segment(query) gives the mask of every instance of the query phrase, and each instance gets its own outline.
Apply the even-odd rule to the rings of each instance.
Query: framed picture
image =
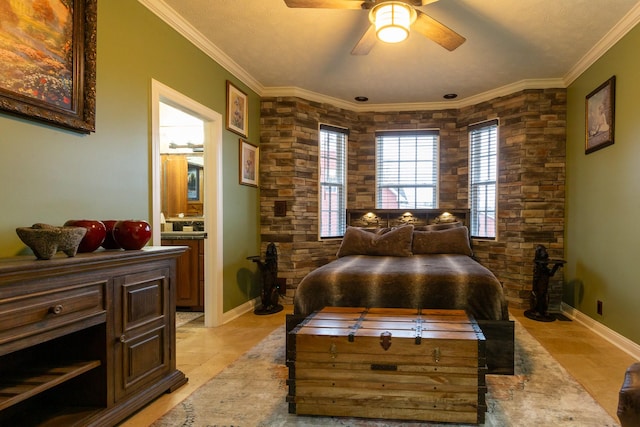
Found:
[[[586,132],[585,153],[588,154],[605,147],[614,144],[615,104],[615,75],[602,84],[592,92],[586,96]]]
[[[2,22],[0,26],[0,110],[82,133],[89,133],[95,130],[97,0],[51,0],[47,2],[33,2],[33,7],[27,7],[21,2],[4,2],[5,6],[0,7]]]
[[[245,138],[248,138],[248,102],[247,95],[232,84],[231,82],[227,81],[227,91],[226,95],[227,105],[227,121],[226,125],[227,129]]]
[[[259,156],[258,147],[241,139],[240,140],[240,151],[239,155],[240,161],[239,169],[240,177],[240,184],[256,187],[258,186],[259,164]]]

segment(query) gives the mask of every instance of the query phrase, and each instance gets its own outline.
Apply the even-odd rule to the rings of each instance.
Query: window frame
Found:
[[[439,129],[413,129],[409,130],[383,130],[375,132],[375,205],[377,209],[387,208],[394,209],[413,209],[432,208],[437,209],[439,205],[440,177],[440,133]],[[404,137],[415,138],[414,149],[418,148],[419,142],[419,138],[424,137],[429,139],[434,138],[433,143],[430,147],[432,151],[431,159],[419,159],[415,156],[413,161],[414,171],[414,177],[418,170],[417,163],[424,162],[431,162],[432,166],[432,173],[430,177],[430,183],[426,184],[415,184],[402,185],[401,181],[407,178],[398,177],[396,188],[413,188],[417,190],[421,188],[427,188],[433,190],[432,206],[416,206],[419,198],[418,194],[414,195],[413,206],[400,206],[400,201],[398,200],[398,206],[391,207],[384,205],[384,201],[382,195],[382,188],[392,188],[395,186],[389,184],[381,185],[381,170],[382,164],[387,162],[380,157],[382,148],[380,144],[384,142],[385,137],[393,138],[396,137],[400,138]],[[407,160],[401,160],[402,140],[397,140],[398,148],[398,165],[408,162]],[[401,169],[399,166],[396,168],[399,174]],[[393,143],[389,140],[389,144]],[[389,163],[393,163],[392,159]]]
[[[499,158],[499,132],[500,124],[499,119],[492,119],[472,124],[468,126],[469,157],[469,191],[470,225],[469,230],[471,238],[481,240],[497,241],[498,237],[498,180]],[[494,146],[488,147],[487,153],[482,156],[486,158],[491,155],[488,168],[493,161],[493,177],[485,175],[486,179],[475,183],[474,177],[478,162],[474,158],[479,155],[480,149],[476,149],[475,144],[482,143],[483,139]],[[493,209],[488,208],[487,198],[485,190],[485,208],[480,211],[476,204],[475,199],[477,192],[474,188],[477,188],[481,186],[486,187],[493,186]],[[487,230],[488,216],[491,212],[493,215],[493,235],[486,233],[480,234],[479,231],[482,225]],[[486,134],[475,139],[479,140],[474,142],[474,133],[483,131],[487,129],[494,134],[487,137]],[[478,216],[480,212],[485,213],[485,219],[481,225]],[[492,172],[488,170],[481,173]]]
[[[346,214],[347,192],[348,170],[348,151],[349,129],[329,124],[320,123],[318,129],[318,240],[323,240],[341,238],[346,230]],[[323,155],[323,132],[328,132],[334,135],[339,135],[343,138],[342,157],[342,177],[341,182],[327,182],[323,181],[323,162],[328,161],[327,157]],[[324,215],[325,210],[323,201],[324,189],[330,187],[337,188],[342,190],[342,196],[339,195],[338,206],[336,209],[329,209],[328,212],[337,212],[339,215],[337,219],[337,233],[331,234],[323,235]],[[334,143],[340,143],[339,140]]]

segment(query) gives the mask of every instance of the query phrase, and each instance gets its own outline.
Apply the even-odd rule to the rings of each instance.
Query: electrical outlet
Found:
[[[599,315],[603,315],[603,302],[599,300],[597,300],[597,314]]]
[[[277,281],[278,291],[281,296],[285,296],[286,294],[286,278],[278,278],[276,279]]]

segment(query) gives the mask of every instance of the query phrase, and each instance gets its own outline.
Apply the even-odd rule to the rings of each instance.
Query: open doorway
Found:
[[[200,104],[159,82],[152,79],[152,177],[153,245],[160,245],[164,236],[177,237],[177,233],[168,233],[170,227],[172,232],[175,225],[167,226],[168,221],[175,224],[182,237],[188,232],[199,232],[206,233],[207,238],[202,240],[204,267],[204,292],[203,305],[205,316],[205,326],[217,326],[222,324],[222,198],[222,115]],[[182,133],[195,132],[199,137],[189,137],[175,143],[173,148],[163,147],[163,119],[166,125],[167,117],[181,117],[190,128],[176,131]],[[180,164],[177,171],[184,166],[184,174],[173,171],[174,176],[180,176],[180,195],[172,196],[170,202],[164,194],[168,177],[172,182],[177,182],[165,173],[162,162],[167,159],[166,155],[175,156],[173,160]],[[180,222],[181,217],[188,220]]]

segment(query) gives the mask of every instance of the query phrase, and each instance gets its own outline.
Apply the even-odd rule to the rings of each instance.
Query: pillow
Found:
[[[463,226],[462,222],[458,221],[453,221],[455,222],[443,223],[437,223],[431,224],[424,226],[416,227],[415,230],[420,231],[429,231],[442,230],[452,228],[461,227]]]
[[[470,244],[467,226],[461,226],[442,230],[424,231],[414,231],[413,235],[412,250],[413,254],[461,254],[471,256],[473,255]]]
[[[388,256],[395,256],[404,257],[412,255],[411,248],[413,233],[413,225],[408,225],[392,229],[381,235],[369,232],[356,227],[348,227],[343,238],[342,242],[336,257],[341,257],[349,255],[365,255]]]

